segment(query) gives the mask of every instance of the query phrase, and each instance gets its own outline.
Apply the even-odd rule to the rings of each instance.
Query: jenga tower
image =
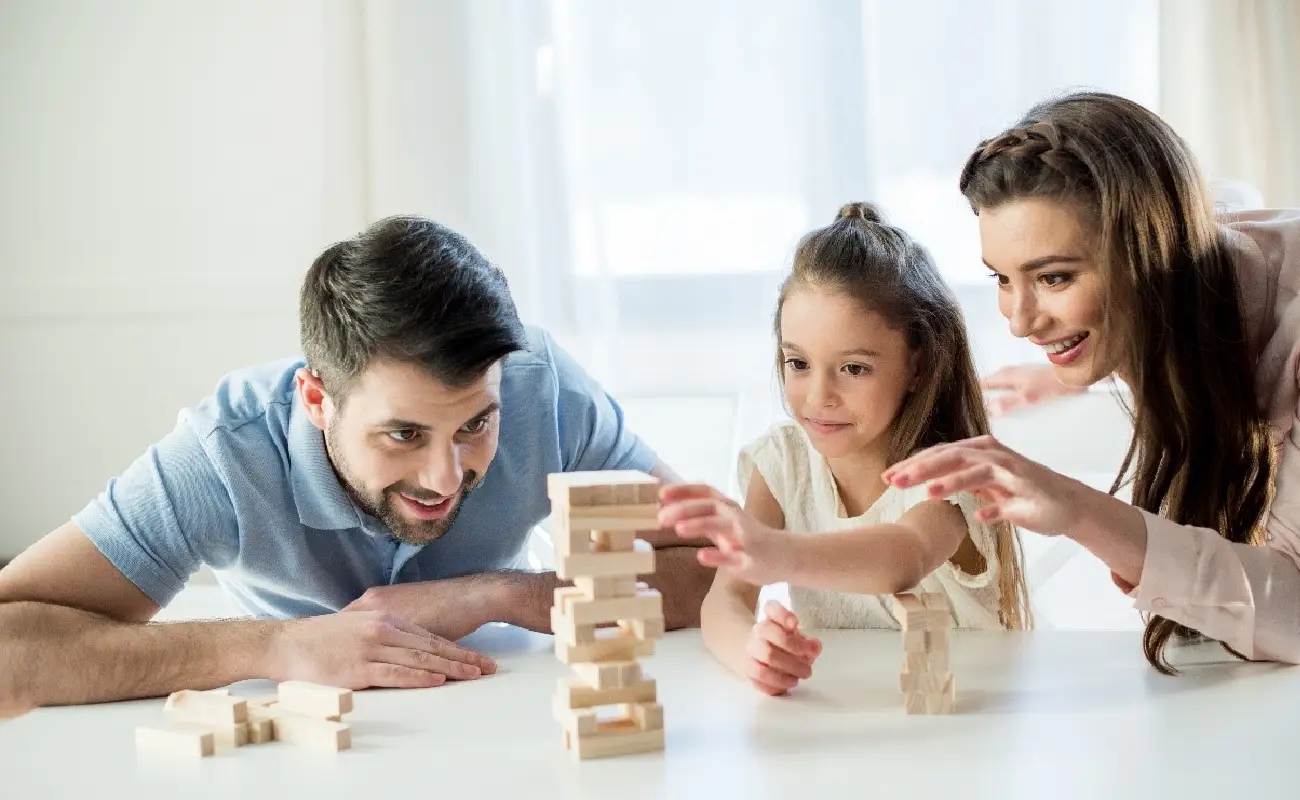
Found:
[[[638,658],[653,655],[654,641],[665,633],[661,594],[636,581],[637,576],[655,571],[654,549],[636,537],[638,531],[657,530],[659,480],[642,472],[630,471],[555,473],[548,477],[557,575],[576,585],[557,589],[551,615],[557,657],[572,667],[573,676],[560,680],[553,711],[563,728],[563,744],[580,760],[664,749],[663,716],[654,681],[643,676]],[[614,718],[597,717],[597,707],[618,707]]]
[[[907,714],[947,714],[953,712],[955,704],[955,684],[949,669],[947,632],[951,624],[950,610],[944,595],[936,593],[902,594],[893,596],[894,612],[903,629],[904,659],[900,681],[905,700],[905,709]]]

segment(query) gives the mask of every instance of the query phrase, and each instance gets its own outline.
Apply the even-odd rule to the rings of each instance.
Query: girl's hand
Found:
[[[746,645],[745,675],[756,689],[768,695],[782,695],[796,687],[799,681],[811,677],[813,663],[820,654],[822,647],[820,640],[801,634],[797,617],[775,600],[770,600],[765,606],[766,619],[755,624]]]
[[[986,396],[986,406],[991,416],[1001,416],[1021,407],[1035,405],[1063,397],[1083,393],[1086,389],[1069,386],[1060,382],[1051,365],[1029,364],[1004,367],[981,381],[981,387],[987,392],[997,392]]]
[[[1076,528],[1080,521],[1081,500],[1090,490],[1082,484],[1059,474],[1007,448],[989,435],[932,447],[896,464],[882,475],[886,483],[900,488],[914,486],[929,481],[928,496],[936,500],[963,491],[972,492],[982,504],[976,518],[984,522],[1005,521],[1045,535],[1065,534]]]
[[[678,536],[685,538],[707,538],[714,546],[700,549],[697,558],[702,565],[726,569],[742,580],[758,586],[785,581],[792,571],[790,533],[765,526],[727,497],[711,487],[700,484],[680,484],[666,487],[661,492],[660,526],[675,530]]]

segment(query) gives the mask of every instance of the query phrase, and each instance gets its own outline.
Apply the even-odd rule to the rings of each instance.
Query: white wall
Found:
[[[222,371],[297,352],[296,293],[301,274],[326,243],[353,233],[367,218],[359,5],[351,2],[275,2],[212,0],[201,2],[8,0],[0,3],[0,96],[5,108],[0,134],[0,390],[0,559],[11,556],[74,513],[147,446],[170,428],[179,409],[208,394]]]

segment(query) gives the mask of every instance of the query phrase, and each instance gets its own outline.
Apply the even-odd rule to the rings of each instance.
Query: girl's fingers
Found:
[[[915,462],[910,464],[903,462],[887,473],[887,482],[896,487],[902,488],[915,485],[938,478],[943,478],[968,466],[969,452],[964,448],[952,448],[939,451],[937,449],[927,458],[918,458]]]
[[[658,515],[658,523],[665,528],[670,528],[684,520],[701,517],[718,516],[730,507],[715,498],[697,498],[671,502],[661,508]]]
[[[723,568],[739,572],[743,570],[745,564],[742,554],[726,554],[715,548],[700,548],[697,553],[697,560],[703,566],[714,568]]]
[[[983,489],[991,485],[998,485],[998,472],[994,465],[986,462],[969,467],[952,473],[944,478],[932,481],[927,488],[927,495],[931,498],[937,499],[946,497],[959,492]]]
[[[661,502],[670,503],[695,499],[722,499],[723,495],[711,486],[707,484],[691,483],[665,485],[660,491],[659,496]]]
[[[775,623],[781,628],[788,631],[797,631],[799,622],[796,615],[776,600],[768,600],[764,607],[764,613],[767,618]]]
[[[728,520],[723,520],[716,517],[704,517],[691,519],[677,523],[674,528],[678,536],[684,538],[707,538],[717,547],[726,552],[734,552],[742,549],[736,536],[734,528]]]

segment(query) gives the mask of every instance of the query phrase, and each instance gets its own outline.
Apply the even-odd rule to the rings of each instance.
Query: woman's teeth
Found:
[[[1043,349],[1049,354],[1056,354],[1068,351],[1076,346],[1086,338],[1088,334],[1083,333],[1064,341],[1052,344],[1042,345]]]

